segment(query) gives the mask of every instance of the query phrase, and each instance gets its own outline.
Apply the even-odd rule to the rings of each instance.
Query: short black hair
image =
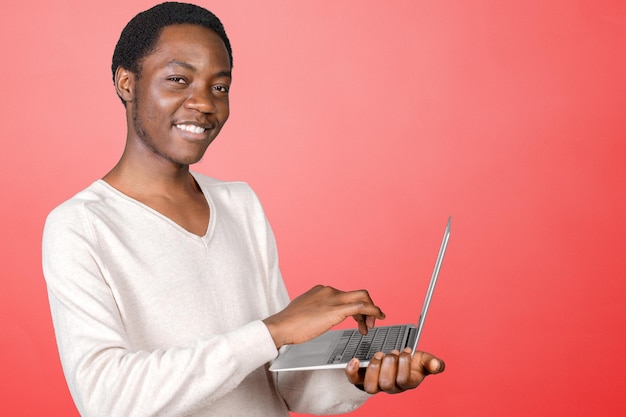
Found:
[[[111,67],[114,82],[117,68],[121,66],[138,76],[140,75],[142,59],[152,52],[163,29],[168,26],[179,24],[195,24],[212,30],[221,38],[226,47],[230,61],[231,69],[233,64],[231,45],[221,22],[217,16],[208,10],[193,4],[174,2],[164,2],[140,13],[130,20],[121,33],[113,54]]]

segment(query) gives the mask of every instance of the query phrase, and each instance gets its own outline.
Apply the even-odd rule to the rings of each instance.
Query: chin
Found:
[[[200,151],[196,152],[191,152],[185,155],[180,155],[180,154],[170,158],[171,161],[183,165],[191,165],[201,161],[205,155],[208,145]]]
[[[197,163],[201,161],[202,159],[202,155],[201,157],[185,158],[170,158],[170,161],[176,164],[176,165],[185,166],[189,166]]]

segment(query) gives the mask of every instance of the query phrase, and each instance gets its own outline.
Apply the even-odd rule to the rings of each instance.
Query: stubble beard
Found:
[[[153,139],[144,127],[142,122],[138,116],[139,110],[139,100],[138,98],[139,94],[135,94],[135,98],[132,102],[132,116],[133,128],[141,143],[151,152],[155,155],[179,166],[189,166],[190,163],[178,161],[171,156],[158,150],[154,143]]]

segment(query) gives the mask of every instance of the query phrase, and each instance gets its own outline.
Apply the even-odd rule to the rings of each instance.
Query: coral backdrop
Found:
[[[196,170],[219,178],[248,180],[260,196],[277,235],[283,273],[293,296],[320,282],[345,289],[367,288],[392,322],[416,321],[447,216],[453,215],[452,236],[420,347],[447,360],[446,373],[430,379],[420,389],[398,396],[378,395],[353,415],[358,416],[626,416],[625,294],[626,290],[626,3],[621,0],[439,1],[276,0],[250,1],[201,0],[222,19],[233,43],[235,63],[231,119]],[[109,66],[112,50],[123,25],[152,1],[15,1],[3,5],[0,17],[2,64],[0,116],[2,212],[0,318],[0,416],[77,416],[58,359],[40,263],[40,239],[45,216],[55,206],[106,173],[122,152],[125,130],[123,109],[113,90]]]

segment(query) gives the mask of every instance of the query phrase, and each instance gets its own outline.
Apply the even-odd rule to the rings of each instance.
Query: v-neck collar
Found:
[[[106,189],[122,199],[140,207],[161,219],[189,237],[204,240],[209,240],[213,233],[216,213],[215,206],[207,189],[198,181],[191,171],[190,174],[200,189],[209,207],[209,220],[206,231],[203,235],[198,235],[186,229],[176,222],[163,214],[144,203],[134,198],[129,196],[111,185],[103,179],[99,179],[94,183],[101,185]]]

